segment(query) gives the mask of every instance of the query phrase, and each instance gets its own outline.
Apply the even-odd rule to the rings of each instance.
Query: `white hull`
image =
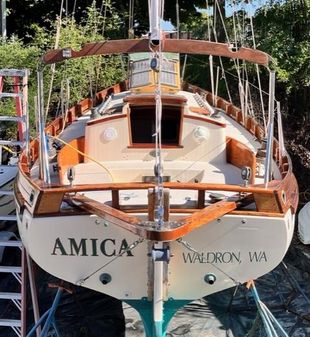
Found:
[[[22,217],[18,219],[19,230],[23,241],[28,252],[39,266],[48,272],[64,280],[125,300],[147,298],[149,293],[148,285],[151,278],[149,273],[151,260],[148,256],[151,245],[146,241],[140,243],[131,252],[124,252],[126,248],[138,239],[134,234],[94,216],[43,217],[32,218],[26,209]],[[269,217],[226,215],[219,220],[207,224],[183,237],[184,241],[200,253],[198,254],[176,241],[170,242],[171,258],[166,275],[167,293],[166,298],[181,299],[196,299],[210,294],[259,277],[275,268],[282,260],[289,246],[294,231],[294,217],[289,210],[284,217]],[[100,281],[100,276],[104,273],[109,274],[112,278],[111,282],[105,285]],[[213,285],[207,284],[204,279],[207,274],[215,274],[216,280]],[[123,252],[123,256],[116,256]]]

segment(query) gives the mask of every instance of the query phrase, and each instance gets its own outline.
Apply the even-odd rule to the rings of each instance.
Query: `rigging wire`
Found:
[[[72,13],[72,19],[74,19],[76,10],[77,0],[74,0],[74,3]]]
[[[261,81],[259,69],[259,65],[257,63],[255,66],[257,75],[259,91],[260,95],[260,100],[263,117],[263,120],[265,133],[266,135],[267,129],[266,116],[265,111],[263,98],[262,93],[263,93],[261,83]],[[253,48],[256,49],[256,42],[255,38],[253,20],[251,15],[250,18],[250,22],[252,37]]]
[[[133,38],[134,34],[134,28],[133,30],[134,24],[134,0],[130,0],[129,3],[129,15],[128,38]]]
[[[50,84],[47,101],[45,109],[45,114],[44,119],[46,120],[48,114],[49,108],[50,103],[52,94],[54,78],[55,76],[56,63],[52,64],[50,68],[51,70],[51,79]],[[57,22],[56,35],[54,47],[54,49],[58,49],[60,40],[60,36],[62,23],[62,17],[64,2],[64,0],[62,0],[61,3],[59,15]]]
[[[208,37],[208,41],[211,41],[211,30],[210,21],[211,21],[209,17],[209,13],[208,12],[210,7],[209,6],[209,2],[210,1],[206,0],[207,18],[207,29]]]
[[[224,78],[226,89],[229,99],[229,100],[232,104],[232,99],[229,88],[225,73],[222,57],[219,56],[220,63],[222,71],[222,77]],[[215,42],[218,42],[218,40],[215,26],[213,26],[213,24],[211,20],[208,20],[208,23],[210,23],[210,25],[208,25],[208,29],[209,41],[211,41],[211,29],[212,31],[214,36]],[[221,12],[219,8],[219,12],[222,24],[224,28],[225,35],[228,42],[228,44],[230,44],[230,40],[228,35],[224,20]],[[207,1],[207,6],[210,6],[209,5],[208,0]],[[219,6],[217,0],[216,1],[217,6]],[[235,60],[233,60],[234,62],[235,64]],[[208,10],[209,7],[207,7]],[[210,32],[209,30],[210,28]]]
[[[102,4],[100,11],[100,15],[102,15],[103,6],[103,2],[105,4],[104,7],[103,21],[102,28],[102,35],[104,38],[106,25],[107,11],[109,5],[110,7],[110,1],[112,0],[105,0],[107,1],[103,1]]]

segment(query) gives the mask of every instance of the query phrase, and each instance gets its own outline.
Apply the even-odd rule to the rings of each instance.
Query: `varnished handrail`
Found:
[[[163,41],[162,52],[169,52],[189,54],[195,54],[221,56],[235,59],[239,59],[266,66],[270,63],[271,57],[267,54],[258,50],[242,47],[235,51],[227,44],[200,40],[174,39],[167,39]],[[42,61],[45,64],[49,64],[61,62],[67,59],[71,59],[90,56],[99,55],[124,54],[143,52],[149,52],[150,50],[149,39],[129,39],[127,40],[114,40],[90,43],[85,44],[79,51],[72,50],[71,48],[58,49],[50,51],[43,56]]]
[[[97,201],[81,195],[72,195],[70,198],[77,206],[90,213],[98,216],[112,223],[117,226],[129,231],[145,239],[157,241],[168,241],[175,240],[187,234],[196,229],[213,221],[234,210],[237,206],[235,202],[221,201],[204,208],[179,221],[179,226],[170,228],[169,227],[157,230],[152,227],[148,227],[141,223],[141,220],[122,211],[114,209],[114,208],[103,204]]]

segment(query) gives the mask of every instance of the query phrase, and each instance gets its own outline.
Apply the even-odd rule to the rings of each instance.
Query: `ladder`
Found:
[[[16,145],[21,146],[26,145],[29,136],[28,103],[28,82],[29,70],[25,69],[0,69],[0,99],[13,98],[15,101],[15,115],[0,116],[0,122],[18,122],[18,140],[14,141],[6,141],[0,140],[0,145],[10,146],[11,145]],[[5,92],[2,90],[13,87],[13,92]]]
[[[0,69],[0,103],[10,99],[15,101],[15,112],[4,115],[0,113],[0,132],[3,125],[5,128],[5,122],[13,122],[17,123],[17,135],[16,139],[10,140],[0,138],[0,221],[17,221],[16,216],[11,214],[16,207],[8,208],[9,202],[13,202],[13,182],[17,173],[18,157],[14,147],[20,147],[21,150],[26,150],[27,156],[29,151],[29,130],[28,107],[28,80],[29,72],[26,68],[21,70],[15,69]],[[17,292],[11,292],[4,289],[0,289],[0,304],[9,306],[11,301],[14,305],[8,314],[0,312],[0,329],[12,329],[18,337],[26,337],[26,285],[29,278],[33,311],[35,321],[39,318],[37,296],[34,281],[32,262],[21,242],[12,232],[0,231],[0,274],[2,278],[6,278],[14,288],[19,289]],[[17,266],[4,265],[2,260],[4,251],[9,248],[12,250],[20,250],[20,260]],[[3,160],[2,155],[2,148],[14,155],[8,160]],[[41,329],[37,329],[37,336]]]
[[[33,262],[20,241],[13,232],[0,231],[0,274],[10,277],[10,284],[17,283],[13,284],[19,289],[18,292],[5,291],[6,289],[0,289],[0,303],[8,305],[10,300],[15,306],[15,310],[12,310],[8,313],[14,318],[9,318],[7,314],[0,317],[0,328],[4,329],[11,328],[18,337],[26,337],[27,327],[26,313],[27,309],[27,285],[29,280],[29,285],[31,297],[31,301],[35,323],[39,322],[39,311],[38,300],[33,267]],[[17,265],[3,265],[3,256],[5,248],[15,248],[21,250],[20,259],[20,263]],[[41,332],[41,328],[39,325],[35,330],[37,336],[39,336]]]
[[[25,296],[25,292],[23,288],[25,274],[22,267],[22,261],[16,266],[3,265],[3,257],[4,249],[8,247],[21,250],[21,260],[24,259],[25,253],[20,240],[15,240],[17,239],[14,233],[10,232],[0,231],[0,273],[5,275],[5,276],[14,287],[20,290],[17,292],[9,292],[4,289],[0,289],[0,297],[1,305],[6,306],[10,311],[10,315],[14,317],[14,319],[6,317],[6,310],[4,310],[3,317],[0,318],[0,327],[4,327],[13,329],[13,330],[18,337],[24,337],[26,331],[22,331],[26,324],[22,324],[25,319],[25,304],[26,302],[24,296]],[[15,306],[15,310],[9,306],[9,301],[13,302]],[[16,315],[20,317],[19,319],[16,319]],[[17,252],[13,254],[19,254]]]
[[[14,209],[13,196],[13,181],[17,173],[17,166],[18,160],[16,151],[13,151],[14,147],[20,147],[23,151],[25,148],[28,154],[29,150],[29,130],[28,107],[28,81],[29,71],[26,69],[0,69],[0,102],[5,104],[7,100],[14,100],[15,104],[15,111],[10,113],[5,112],[6,116],[0,113],[0,136],[1,134],[1,129],[4,131],[7,125],[6,122],[12,122],[17,123],[18,134],[16,139],[9,140],[0,138],[0,221],[15,221],[16,217],[12,214]],[[2,150],[4,149],[14,155],[9,159],[9,161],[2,158]]]

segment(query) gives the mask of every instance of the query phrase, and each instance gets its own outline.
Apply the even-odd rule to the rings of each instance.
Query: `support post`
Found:
[[[269,114],[267,132],[268,130],[267,139],[267,149],[266,153],[265,170],[265,175],[264,180],[265,186],[266,188],[268,183],[271,179],[272,165],[273,147],[274,125],[274,107],[275,101],[274,103],[275,93],[275,72],[274,70],[270,70],[269,85],[269,109],[268,107]]]
[[[44,103],[43,80],[43,70],[38,70],[37,74],[38,88],[38,103],[37,108],[38,108],[37,112],[38,116],[39,140],[40,138],[39,150],[40,178],[43,179],[44,183],[50,184],[50,177],[48,164],[47,147],[47,143],[45,131]]]
[[[25,252],[27,260],[27,266],[29,281],[30,288],[30,292],[32,300],[33,311],[34,319],[35,324],[37,324],[40,318],[39,309],[38,299],[34,273],[32,260],[30,256]],[[37,329],[36,328],[36,333],[37,337],[40,337],[41,332],[41,328],[39,325]]]

